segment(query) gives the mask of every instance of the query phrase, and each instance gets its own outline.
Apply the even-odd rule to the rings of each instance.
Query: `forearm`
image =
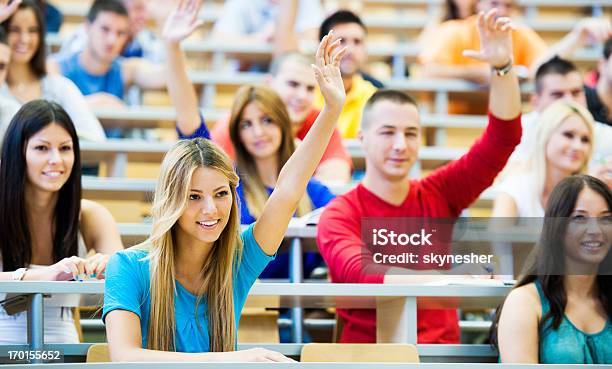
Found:
[[[489,103],[489,111],[496,117],[503,120],[510,120],[515,118],[521,113],[521,100],[519,82],[514,70],[513,68],[509,73],[503,76],[499,76],[492,72]]]
[[[297,36],[295,33],[295,25],[297,10],[297,6],[298,0],[288,0],[286,1],[282,1],[279,7],[279,14],[275,29],[273,44],[274,46],[274,55],[281,55],[287,52],[298,50],[298,43]]]
[[[54,280],[51,272],[49,268],[38,268],[36,269],[28,269],[24,275],[22,280],[27,281],[49,281]],[[0,272],[0,281],[12,281],[13,277],[13,272],[12,271],[8,272]]]
[[[168,91],[177,114],[177,128],[185,135],[189,135],[196,131],[200,124],[200,113],[198,107],[197,97],[193,86],[190,81],[186,71],[185,55],[180,48],[180,44],[172,42],[166,42],[168,72],[167,85]]]
[[[283,167],[280,172],[276,187],[279,191],[293,197],[285,201],[299,201],[326,148],[335,127],[336,122],[341,112],[341,107],[334,107],[324,106],[321,112],[309,132],[293,154]]]

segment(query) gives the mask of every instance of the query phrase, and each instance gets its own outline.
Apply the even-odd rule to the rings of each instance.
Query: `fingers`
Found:
[[[8,1],[9,0],[4,1],[0,2],[0,15],[2,15],[2,19],[1,20],[3,21],[12,15],[16,10],[21,3],[21,0],[15,0],[10,3],[10,4],[6,5]]]
[[[194,17],[198,15],[197,14],[202,4],[202,0],[189,0],[188,4],[187,5],[187,12],[194,15]]]
[[[64,259],[64,271],[72,274],[73,279],[77,279],[79,275],[84,273],[84,260],[78,257],[74,256],[69,258]]]
[[[494,28],[498,31],[504,32],[508,31],[512,29],[511,21],[510,18],[506,17],[501,17],[495,20]]]
[[[189,34],[192,34],[197,28],[201,27],[204,23],[204,21],[203,20],[199,20],[193,23],[192,23],[189,29]]]
[[[78,279],[81,275],[85,274],[85,270],[87,262],[83,259],[79,257],[75,256],[65,259],[66,261],[66,265],[72,274],[73,279]]]
[[[577,31],[582,33],[585,36],[589,36],[589,42],[603,42],[612,36],[612,26],[609,21],[605,19],[593,18],[589,18],[580,22],[576,27]]]
[[[332,65],[335,67],[339,67],[340,63],[347,51],[347,47],[343,47],[343,48],[338,51],[337,51],[332,60]]]
[[[321,86],[324,81],[323,73],[322,72],[318,65],[311,64],[311,66],[315,74],[315,77],[319,86]]]
[[[495,28],[495,23],[497,12],[497,10],[498,9],[494,8],[485,14],[484,19],[484,24],[486,28],[486,29],[491,30]]]
[[[98,253],[86,259],[85,268],[85,273],[88,278],[97,278],[99,279],[101,275],[104,271],[108,260],[108,256]]]
[[[327,42],[329,35],[325,35],[322,39],[316,52],[315,60],[316,66],[321,69],[324,65],[324,58],[325,46]]]

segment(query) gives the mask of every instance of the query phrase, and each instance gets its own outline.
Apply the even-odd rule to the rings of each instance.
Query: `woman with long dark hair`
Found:
[[[36,99],[48,99],[56,102],[64,108],[74,123],[79,137],[90,140],[100,141],[106,138],[104,131],[99,121],[89,109],[83,96],[74,83],[61,75],[48,73],[46,64],[45,21],[43,13],[38,3],[34,0],[21,0],[16,10],[2,25],[7,35],[7,43],[11,50],[11,54],[6,81],[0,85],[0,95],[13,100],[20,105]]]
[[[0,280],[68,280],[82,278],[103,278],[109,255],[123,248],[115,222],[107,209],[96,203],[81,199],[81,180],[79,142],[74,126],[68,115],[58,104],[44,100],[35,100],[26,104],[16,113],[7,130],[4,140],[0,162]],[[45,311],[45,342],[78,342],[73,320],[69,311],[58,307],[46,306]],[[4,308],[0,308],[0,343],[26,343],[26,312],[4,303]],[[94,256],[87,257],[88,251],[94,251]]]
[[[575,175],[563,179],[552,191],[546,209],[543,230],[534,257],[526,268],[523,276],[498,310],[491,332],[492,341],[499,349],[501,361],[518,363],[595,364],[612,363],[612,251],[612,192],[602,181],[587,175]]]

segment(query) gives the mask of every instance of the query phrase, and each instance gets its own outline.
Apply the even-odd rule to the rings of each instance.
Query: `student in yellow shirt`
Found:
[[[337,128],[343,138],[356,138],[361,120],[361,114],[367,100],[376,92],[377,88],[383,87],[382,83],[360,71],[367,61],[367,54],[365,42],[366,28],[360,18],[350,11],[341,10],[334,13],[324,20],[320,28],[320,36],[321,40],[331,29],[336,38],[341,38],[341,44],[348,49],[340,65],[344,85],[346,93],[346,101],[338,122]],[[319,92],[314,104],[319,108],[323,106],[323,98]]]

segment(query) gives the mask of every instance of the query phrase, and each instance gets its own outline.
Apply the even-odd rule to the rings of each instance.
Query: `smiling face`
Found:
[[[366,171],[376,171],[376,177],[391,181],[404,180],[417,158],[420,139],[419,115],[416,107],[411,104],[401,104],[387,100],[381,100],[373,105],[366,113],[367,125],[360,133],[360,138],[366,157]]]
[[[148,18],[147,3],[143,0],[124,0],[123,3],[127,11],[129,16],[130,28],[130,33],[134,35],[141,31],[146,25]]]
[[[233,199],[228,178],[219,171],[208,167],[198,167],[194,172],[190,183],[186,208],[176,224],[177,238],[185,240],[188,239],[210,245],[217,241],[228,222],[231,212]]]
[[[8,43],[12,51],[11,62],[18,63],[29,63],[36,53],[40,44],[40,25],[38,24],[34,10],[30,8],[23,8],[16,12],[11,19],[8,28]]]
[[[25,150],[25,155],[27,166],[27,184],[40,191],[58,192],[67,181],[71,174],[75,158],[73,148],[73,142],[69,133],[62,127],[55,123],[51,123],[32,136],[26,143]]]
[[[584,165],[587,159],[591,149],[592,141],[591,134],[586,124],[578,114],[572,114],[565,119],[552,133],[546,145],[546,159],[548,164],[563,172],[570,174],[577,173]]]
[[[284,103],[290,116],[292,123],[297,124],[301,124],[310,112],[314,101],[316,84],[316,80],[311,67],[298,61],[289,58],[281,65],[278,72],[270,82],[270,87],[277,93]]]
[[[264,113],[255,102],[250,102],[245,107],[238,125],[238,131],[240,139],[248,153],[253,156],[254,160],[261,159],[265,159],[278,155],[278,151],[281,145],[282,135],[281,128],[272,120],[270,116]]]
[[[609,252],[612,244],[612,213],[605,200],[601,195],[590,188],[585,186],[578,196],[574,210],[570,216],[569,222],[565,239],[565,244],[566,264],[570,267],[569,271],[572,272],[572,266],[583,265],[592,265],[596,266],[601,263]],[[581,268],[573,271],[585,270]]]

